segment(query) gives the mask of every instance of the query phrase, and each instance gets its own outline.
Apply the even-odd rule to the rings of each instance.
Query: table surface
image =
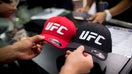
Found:
[[[61,67],[64,62],[64,57],[60,57],[64,55],[66,50],[65,49],[63,50],[58,49],[50,44],[45,44],[43,47],[43,49],[40,55],[33,59],[38,65],[48,72],[50,73],[48,74],[58,74],[59,68],[60,67]],[[118,74],[126,64],[127,62],[128,64],[128,62],[130,58],[129,58],[125,56],[113,53],[109,53],[108,56],[108,58],[104,61],[102,61],[94,57],[93,56],[94,62],[95,62],[99,65],[101,72],[105,72],[105,74]],[[127,67],[125,68],[129,69],[130,67],[130,65]],[[58,65],[59,63],[60,65],[60,66]],[[130,63],[131,65],[132,63]]]
[[[130,57],[131,57],[132,53],[132,49],[130,48],[132,48],[131,44],[132,40],[132,29],[127,30],[129,29],[119,27],[115,27],[107,26],[109,29],[112,35],[112,41],[113,39],[112,47],[113,45],[112,49],[112,53],[109,53],[107,59],[104,61],[102,61],[98,59],[93,56],[95,66],[96,68],[94,68],[93,67],[92,71],[96,71],[97,69],[96,69],[98,67],[98,69],[98,70],[104,74],[120,74],[118,73],[124,74],[128,74],[128,73],[130,70],[132,65],[132,61]],[[65,60],[63,56],[64,56],[66,50],[65,49],[63,50],[58,49],[50,44],[46,44],[43,46],[43,50],[40,55],[33,59],[37,64],[48,72],[50,73],[48,74],[58,74],[60,68],[63,64]],[[81,21],[82,22],[76,22],[80,24],[83,22]],[[120,38],[116,39],[118,35],[118,37]],[[122,46],[125,45],[126,47]],[[99,73],[98,71],[96,74]]]

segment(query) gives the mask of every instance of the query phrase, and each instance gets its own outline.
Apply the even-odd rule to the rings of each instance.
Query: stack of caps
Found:
[[[41,35],[45,37],[45,39],[43,40],[45,40],[58,48],[62,49],[64,48],[68,48],[69,50],[69,48],[74,50],[75,49],[79,46],[82,45],[84,45],[85,49],[85,51],[94,56],[102,60],[105,60],[107,57],[107,55],[110,51],[111,53],[112,47],[112,43],[110,31],[109,32],[108,28],[101,24],[93,23],[88,23],[88,22],[81,24],[76,28],[76,27],[73,22],[68,19],[68,18],[61,16],[55,16],[57,17],[53,17],[49,19],[45,22],[43,30],[41,34]]]

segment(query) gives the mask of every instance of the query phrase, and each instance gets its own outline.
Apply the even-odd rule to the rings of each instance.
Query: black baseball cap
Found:
[[[112,52],[112,43],[111,34],[108,28],[105,26],[101,24],[95,23],[90,23],[86,22],[84,23],[83,23],[79,25],[78,25],[76,34],[71,41],[67,47],[68,48],[73,49],[73,50],[79,46],[82,45],[84,45],[85,49],[85,51],[94,56],[102,60],[105,60],[107,58],[107,54],[110,52]]]

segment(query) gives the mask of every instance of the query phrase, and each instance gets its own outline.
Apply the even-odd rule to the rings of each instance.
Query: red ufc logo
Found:
[[[65,26],[61,26],[61,25],[57,23],[49,22],[45,29],[46,30],[50,30],[51,31],[56,30],[57,33],[61,35],[65,34],[61,31],[63,30],[68,30]]]

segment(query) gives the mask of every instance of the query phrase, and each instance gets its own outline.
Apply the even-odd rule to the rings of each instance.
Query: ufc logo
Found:
[[[84,40],[91,41],[89,40],[94,39],[94,43],[99,44],[97,45],[102,45],[102,43],[100,43],[100,40],[103,40],[101,39],[105,40],[105,38],[101,35],[96,34],[98,33],[87,31],[83,31],[80,36],[79,39]]]
[[[61,26],[61,25],[57,23],[49,22],[45,29],[46,30],[50,30],[51,31],[56,30],[57,33],[61,35],[65,34],[61,31],[63,30],[68,30],[65,26]]]

